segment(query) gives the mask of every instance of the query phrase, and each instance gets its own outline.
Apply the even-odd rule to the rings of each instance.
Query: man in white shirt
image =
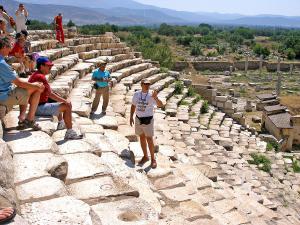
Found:
[[[141,84],[142,90],[135,92],[133,96],[130,114],[130,125],[132,126],[134,123],[133,115],[136,113],[135,124],[135,131],[136,135],[139,135],[140,139],[140,144],[144,155],[138,165],[142,165],[148,161],[149,159],[147,152],[147,143],[150,152],[151,158],[151,168],[157,168],[157,163],[155,159],[154,152],[154,144],[153,140],[154,132],[154,120],[153,116],[154,112],[154,106],[161,107],[163,106],[163,103],[158,99],[157,94],[158,94],[156,90],[152,91],[152,95],[149,91],[150,87],[150,81],[146,79],[142,79]]]
[[[23,30],[27,30],[26,21],[28,16],[28,12],[26,8],[25,9],[24,4],[19,4],[19,7],[15,14],[16,14],[16,27],[17,33],[21,32]]]

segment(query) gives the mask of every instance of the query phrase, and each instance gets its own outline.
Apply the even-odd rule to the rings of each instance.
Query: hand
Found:
[[[33,83],[37,90],[42,93],[43,92],[45,87],[44,86],[42,82],[37,82]]]
[[[70,100],[68,98],[64,103],[68,106],[70,106],[72,109],[72,104]]]
[[[152,95],[152,96],[156,101],[158,93],[157,90],[153,90]]]
[[[133,126],[134,122],[133,117],[130,117],[130,126]]]

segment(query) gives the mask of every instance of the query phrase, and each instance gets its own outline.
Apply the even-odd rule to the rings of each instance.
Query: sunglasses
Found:
[[[141,83],[144,85],[150,85],[150,83]]]

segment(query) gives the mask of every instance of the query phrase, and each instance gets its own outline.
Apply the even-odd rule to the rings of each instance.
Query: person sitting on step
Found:
[[[61,112],[63,116],[63,121],[61,117],[60,118],[61,120],[59,121],[58,126],[59,129],[64,129],[64,124],[67,129],[65,135],[65,139],[80,139],[84,136],[78,134],[72,127],[72,105],[70,101],[61,97],[53,92],[52,91],[50,86],[45,76],[50,73],[51,68],[54,64],[46,57],[39,57],[36,61],[37,71],[30,76],[29,82],[42,82],[46,89],[42,92],[36,113],[37,116],[58,116]],[[49,99],[56,101],[56,102],[49,103]]]
[[[9,38],[5,37],[0,37],[0,100],[0,105],[4,106],[9,110],[15,105],[20,105],[20,112],[18,125],[19,124],[19,129],[32,128],[35,130],[40,130],[41,128],[34,120],[35,114],[38,104],[41,92],[43,92],[44,88],[43,84],[38,82],[30,83],[19,78],[17,76],[16,72],[5,62],[4,57],[7,57],[11,49],[11,44]],[[29,112],[26,118],[26,111],[28,100],[30,105]],[[17,87],[13,86],[16,85]]]
[[[20,65],[19,72],[20,77],[26,77],[25,68],[25,63],[24,65],[25,57],[25,35],[21,33],[17,33],[15,39],[16,37],[16,41],[9,55],[15,57]]]

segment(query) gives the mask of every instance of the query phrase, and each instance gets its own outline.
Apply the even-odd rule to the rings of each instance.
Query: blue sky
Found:
[[[269,14],[275,14],[293,16],[300,16],[300,0],[135,0],[135,1],[156,6],[174,9],[178,10],[191,11],[213,12],[230,13],[237,13],[246,15]]]

